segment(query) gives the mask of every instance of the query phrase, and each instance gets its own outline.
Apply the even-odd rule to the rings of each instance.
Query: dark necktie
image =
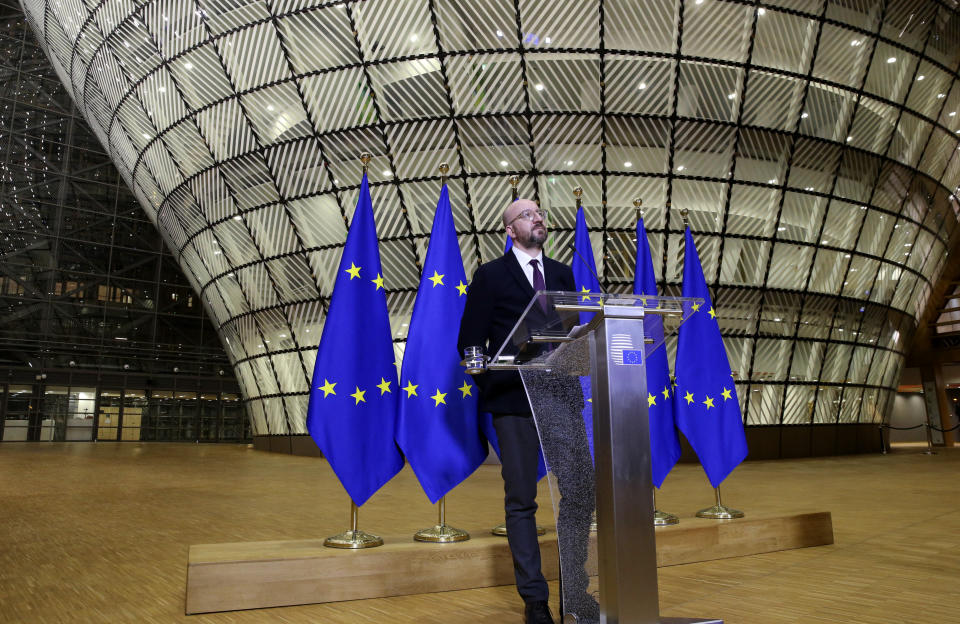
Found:
[[[546,291],[545,281],[542,273],[539,268],[539,261],[536,259],[531,259],[530,263],[533,269],[533,287],[535,291]],[[545,296],[539,296],[539,304],[545,313],[547,310],[547,302]]]

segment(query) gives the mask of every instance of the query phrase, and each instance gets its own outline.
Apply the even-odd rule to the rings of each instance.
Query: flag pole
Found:
[[[722,503],[721,495],[719,486],[714,488],[715,492],[715,505],[701,510],[696,513],[696,517],[710,519],[730,519],[741,518],[745,516],[744,512],[724,506]],[[681,213],[685,228],[689,227],[688,214],[688,209],[682,208]]]
[[[508,179],[511,189],[511,202],[516,201],[519,197],[518,185],[520,180],[518,175],[511,175]],[[505,524],[499,524],[491,529],[491,534],[502,537],[507,537],[507,529]],[[546,534],[546,529],[538,525],[537,526],[537,536]]]
[[[322,544],[326,547],[344,549],[362,549],[375,547],[383,545],[383,539],[379,536],[365,532],[359,529],[359,508],[351,498],[350,523],[352,527],[348,531],[326,538]],[[363,167],[363,173],[366,174],[372,157],[372,153],[364,151],[360,156]]]
[[[463,530],[447,525],[445,521],[445,495],[438,500],[438,520],[435,526],[418,531],[414,536],[414,540],[422,542],[439,543],[449,543],[465,541],[470,539],[469,533]],[[447,183],[447,175],[449,171],[449,164],[443,161],[439,166],[439,170],[441,174],[441,190]]]

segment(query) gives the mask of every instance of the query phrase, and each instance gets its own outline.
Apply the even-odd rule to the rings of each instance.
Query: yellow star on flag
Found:
[[[433,287],[436,287],[438,285],[443,285],[442,279],[444,276],[444,274],[439,274],[435,269],[433,276],[427,278],[433,283]]]
[[[661,394],[663,394],[664,398],[667,399],[668,399],[670,395],[669,392],[669,387],[665,387]]]
[[[407,398],[410,398],[412,396],[418,396],[416,390],[419,386],[411,383],[413,382],[408,380],[408,384],[401,389],[407,392]]]
[[[646,294],[641,294],[638,298],[641,302],[641,303],[644,307],[647,305],[647,301],[649,298]]]
[[[722,394],[724,401],[728,400],[732,398],[731,393],[732,392],[728,389],[724,388]]]
[[[700,308],[700,304],[695,303],[693,304],[692,305],[692,310],[693,312],[697,312],[699,309]]]
[[[584,301],[589,301],[590,297],[589,293],[591,292],[590,289],[585,286],[583,286],[581,290],[581,293],[588,293],[584,295],[583,294],[581,300]]]
[[[711,318],[716,319],[716,314],[713,307],[711,307],[708,311],[708,312],[711,317]]]
[[[459,389],[462,393],[462,398],[466,398],[468,396],[472,396],[471,389],[472,391],[472,386],[465,381],[464,381],[463,385]]]
[[[349,395],[355,399],[355,405],[357,405],[361,402],[366,402],[364,397],[365,391],[359,389],[359,387],[355,387],[355,393]]]
[[[378,272],[376,279],[370,281],[376,285],[376,289],[375,290],[383,289],[384,287],[384,280],[382,276]]]
[[[361,267],[357,267],[352,261],[351,263],[351,267],[345,270],[350,275],[350,279],[358,278],[360,271]]]
[[[648,407],[651,406],[655,406],[656,404],[656,399],[654,395],[650,394],[648,394]]]
[[[460,280],[458,285],[456,287],[460,296],[465,295],[467,292],[468,285],[464,284],[462,280]]]
[[[435,406],[439,406],[441,404],[446,404],[445,399],[446,393],[441,393],[438,388],[434,396],[429,397],[435,401]]]
[[[687,392],[684,397],[688,405],[694,402],[694,398],[692,393]]]
[[[592,403],[592,398],[588,398],[587,401],[588,403]]]
[[[713,400],[711,397],[707,396],[704,402],[703,402],[706,406],[708,410],[713,407],[714,407]]]
[[[325,377],[323,386],[317,387],[324,392],[324,398],[331,394],[335,395],[336,394],[334,390],[336,382],[330,383]]]
[[[391,382],[386,380],[381,376],[381,383],[376,385],[381,391],[381,396],[386,393],[390,393],[391,392],[390,388]]]

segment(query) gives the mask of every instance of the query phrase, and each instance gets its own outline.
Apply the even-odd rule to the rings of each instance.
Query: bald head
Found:
[[[527,199],[517,199],[507,206],[502,215],[502,221],[505,228],[518,217],[523,210],[538,210],[538,205],[534,201]]]
[[[547,229],[544,222],[545,214],[534,201],[527,199],[517,199],[506,208],[502,216],[503,223],[507,233],[511,238],[515,246],[533,256],[537,256],[547,238]]]

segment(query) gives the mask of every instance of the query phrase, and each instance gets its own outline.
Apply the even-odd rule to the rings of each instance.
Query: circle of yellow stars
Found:
[[[323,392],[323,398],[336,395],[336,386],[338,382],[332,382],[325,378],[323,385],[316,388]],[[366,397],[367,390],[362,390],[359,386],[355,386],[354,393],[347,395],[355,400],[355,405],[367,402]],[[437,388],[434,394],[428,398],[434,400],[434,406],[447,405],[446,397],[450,394],[442,392]],[[445,286],[443,279],[446,275],[434,270],[433,275],[426,278],[432,283],[432,287]],[[400,389],[407,393],[406,398],[418,396],[417,390],[420,386],[408,380],[408,384]],[[351,280],[360,278],[361,267],[352,262],[350,267],[343,270],[349,275]],[[469,396],[474,396],[472,392],[473,386],[464,380],[463,385],[456,389],[461,392],[461,399],[465,399]],[[380,390],[380,396],[391,392],[391,382],[381,377],[381,382],[375,386]],[[455,287],[458,292],[458,297],[467,295],[468,286],[461,278]],[[370,280],[375,286],[379,290],[384,288],[384,281],[382,276],[379,272],[375,279]]]

